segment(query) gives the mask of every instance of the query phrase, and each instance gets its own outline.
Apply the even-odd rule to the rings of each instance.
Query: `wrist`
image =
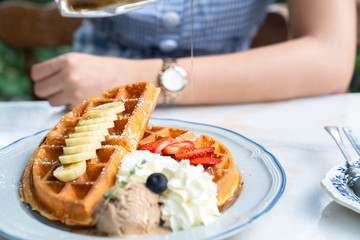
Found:
[[[159,87],[159,80],[158,82],[159,76],[159,71],[160,73],[163,67],[163,60],[159,58],[155,58],[157,59],[149,59],[133,60],[138,62],[137,67],[138,65],[138,70],[134,71],[136,72],[135,82],[141,82],[146,81],[150,82],[156,86]],[[161,91],[158,97],[157,102],[159,104],[163,104],[165,101],[165,96],[163,91]]]
[[[162,90],[164,98],[164,103],[168,105],[174,105],[178,104],[181,97],[184,89],[187,83],[187,73],[182,67],[178,65],[176,59],[168,58],[163,60],[163,67],[159,74],[159,84]]]

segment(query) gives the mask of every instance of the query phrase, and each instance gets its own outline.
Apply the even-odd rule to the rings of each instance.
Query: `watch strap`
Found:
[[[178,102],[180,98],[181,94],[181,92],[173,92],[165,91],[165,104],[168,105],[177,105]]]
[[[167,69],[172,67],[177,66],[177,63],[175,58],[164,58],[163,61],[163,67],[162,71],[166,70]]]

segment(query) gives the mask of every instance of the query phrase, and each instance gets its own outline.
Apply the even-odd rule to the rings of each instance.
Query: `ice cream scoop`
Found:
[[[159,195],[154,193],[146,187],[144,183],[136,180],[130,180],[127,184],[120,188],[116,185],[108,190],[108,192],[103,196],[94,212],[94,220],[96,224],[97,232],[103,235],[121,237],[129,237],[143,235],[147,234],[159,227],[160,219]],[[112,197],[110,201],[107,201],[108,197],[107,197],[110,193],[114,193],[114,197]]]

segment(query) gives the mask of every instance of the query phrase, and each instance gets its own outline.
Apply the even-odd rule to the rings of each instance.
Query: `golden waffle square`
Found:
[[[33,154],[24,172],[21,182],[20,193],[23,201],[27,203],[34,209],[50,220],[58,220],[68,225],[93,226],[92,211],[106,190],[114,184],[119,165],[125,154],[137,148],[140,140],[143,136],[150,117],[156,105],[156,101],[160,90],[149,83],[144,82],[118,87],[102,94],[102,98],[96,97],[91,98],[76,107],[62,118],[58,123],[45,137]],[[60,164],[59,157],[63,152],[65,141],[70,134],[74,132],[74,128],[87,111],[97,106],[119,100],[125,104],[125,110],[117,115],[117,120],[114,121],[114,127],[109,129],[109,134],[102,143],[101,148],[96,151],[96,157],[86,161],[86,171],[81,177],[69,182],[62,182],[54,177],[53,172]]]
[[[184,129],[176,128],[172,128],[160,126],[155,126],[151,127],[149,125],[145,131],[144,135],[139,144],[139,146],[141,146],[151,142],[154,142],[163,138],[169,135],[172,139],[172,141],[186,141],[195,139],[196,135],[191,131]]]

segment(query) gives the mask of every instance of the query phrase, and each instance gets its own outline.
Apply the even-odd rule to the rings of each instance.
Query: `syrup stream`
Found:
[[[191,46],[191,66],[190,75],[191,73],[190,82],[190,88],[191,98],[193,99],[194,98],[193,89],[194,91],[193,78],[193,47],[194,29],[194,22],[193,5],[193,0],[191,0],[191,38],[190,42]]]

